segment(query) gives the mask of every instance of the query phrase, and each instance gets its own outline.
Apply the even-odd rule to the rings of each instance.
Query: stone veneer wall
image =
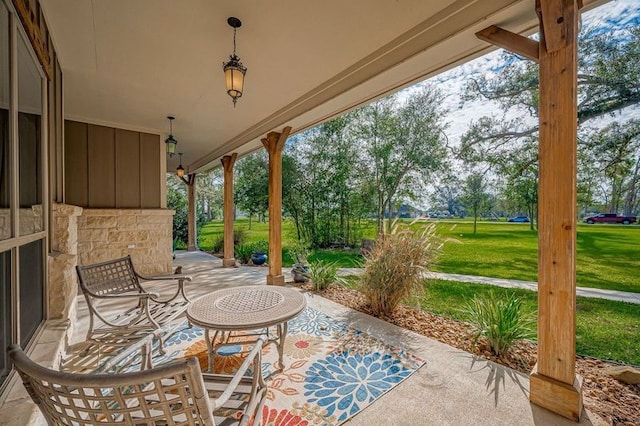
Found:
[[[78,293],[77,278],[74,266],[101,262],[131,254],[137,272],[149,275],[171,272],[172,267],[172,226],[173,210],[159,209],[154,210],[136,209],[84,209],[80,207],[62,204],[54,204],[53,209],[54,221],[51,245],[52,252],[49,257],[49,319],[68,318],[73,323],[75,312],[74,300]]]
[[[53,237],[51,241],[51,252],[48,259],[49,272],[49,319],[70,319],[72,325],[75,318],[75,307],[74,302],[77,291],[77,278],[75,270],[77,263],[78,254],[77,249],[78,235],[77,220],[84,210],[80,207],[62,204],[53,204]]]
[[[148,275],[166,273],[171,273],[173,241],[172,232],[173,210],[161,209],[89,209],[85,208],[77,223],[78,227],[78,264],[82,265],[105,261],[131,254],[135,268],[139,273]]]

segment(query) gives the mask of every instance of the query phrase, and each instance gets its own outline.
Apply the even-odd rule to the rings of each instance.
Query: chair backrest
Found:
[[[80,285],[83,291],[99,295],[124,293],[132,291],[143,292],[136,274],[130,256],[127,256],[122,258],[84,266],[76,266]]]
[[[18,345],[12,345],[9,349],[9,354],[30,396],[40,409],[49,424],[54,425],[100,425],[104,424],[147,425],[163,424],[172,425],[215,425],[212,410],[198,362],[194,356],[188,360],[175,362],[149,370],[110,375],[102,374],[79,374],[65,373],[45,368],[30,360]]]

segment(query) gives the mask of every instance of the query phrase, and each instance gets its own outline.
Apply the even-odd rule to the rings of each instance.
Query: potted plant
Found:
[[[265,252],[259,251],[254,251],[252,254],[251,259],[252,263],[257,266],[262,265],[266,262],[267,258],[267,256]]]
[[[251,256],[251,260],[253,264],[257,266],[262,265],[266,262],[267,258],[268,243],[265,241],[259,241],[254,244],[254,250]]]
[[[297,243],[296,245],[289,249],[289,254],[292,259],[294,263],[291,272],[293,276],[294,282],[299,283],[305,283],[309,282],[311,270],[308,264],[307,259],[309,252],[307,248],[303,245],[301,243]]]

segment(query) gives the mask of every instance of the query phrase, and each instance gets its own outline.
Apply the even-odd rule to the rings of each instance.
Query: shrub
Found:
[[[371,250],[365,257],[364,269],[359,281],[358,288],[366,297],[374,314],[380,316],[388,316],[393,312],[399,303],[424,292],[424,279],[423,274],[434,262],[442,246],[442,241],[435,233],[435,224],[430,224],[421,229],[411,227],[415,222],[408,226],[400,229],[396,223],[392,232],[379,238]]]
[[[244,244],[240,244],[235,247],[235,258],[242,264],[247,264],[251,258],[252,255],[255,250],[254,244],[248,243]]]
[[[310,265],[310,269],[309,276],[312,282],[314,291],[320,291],[329,287],[329,285],[338,281],[338,275],[337,277],[339,266],[334,262],[317,261]]]
[[[223,252],[224,246],[224,239],[223,235],[216,235],[213,241],[212,247],[211,249],[213,253],[219,253]]]
[[[234,234],[233,232],[234,238],[234,247],[240,245],[244,244],[244,243],[246,239],[246,231],[242,229],[234,229]]]
[[[268,253],[269,249],[269,246],[268,241],[262,240],[258,240],[260,241],[257,241],[253,244],[254,252],[259,252]]]
[[[307,247],[301,242],[297,241],[288,248],[288,254],[291,258],[294,264],[304,266],[308,264],[307,259],[309,255],[309,251]]]
[[[507,299],[499,297],[492,291],[487,295],[476,297],[466,305],[463,310],[469,317],[471,324],[471,331],[474,335],[474,345],[482,336],[486,339],[492,352],[499,356],[505,355],[516,341],[534,337],[533,328],[536,321],[532,313],[524,310],[522,300],[512,293]]]

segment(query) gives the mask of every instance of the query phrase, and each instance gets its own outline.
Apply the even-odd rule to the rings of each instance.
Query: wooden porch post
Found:
[[[282,258],[281,235],[282,211],[282,152],[284,145],[291,130],[291,127],[285,127],[281,133],[275,132],[268,133],[266,137],[262,139],[263,145],[267,151],[269,156],[269,204],[268,208],[269,218],[269,251],[268,255],[269,271],[266,281],[268,285],[284,285],[284,276],[282,273]]]
[[[187,179],[181,178],[187,184],[188,194],[188,210],[187,214],[188,224],[188,232],[187,251],[197,251],[198,249],[197,245],[196,212],[195,200],[196,178],[196,174],[194,173],[188,175]]]
[[[576,316],[576,212],[577,134],[577,58],[578,4],[576,0],[537,0],[536,6],[541,22],[540,63],[539,72],[540,86],[539,119],[539,240],[538,283],[538,362],[530,376],[530,401],[568,418],[579,420],[582,412],[582,379],[575,374]]]
[[[223,210],[224,224],[224,246],[223,267],[230,267],[235,266],[234,249],[234,208],[233,179],[233,172],[234,164],[237,158],[237,152],[230,155],[224,156],[221,160],[224,171],[224,206]]]
[[[540,21],[540,43],[493,26],[479,32],[477,37],[539,62],[539,219],[538,300],[538,362],[530,375],[530,402],[578,422],[582,412],[582,379],[575,374],[576,314],[576,212],[577,136],[577,43],[579,0],[536,0],[536,8]]]

